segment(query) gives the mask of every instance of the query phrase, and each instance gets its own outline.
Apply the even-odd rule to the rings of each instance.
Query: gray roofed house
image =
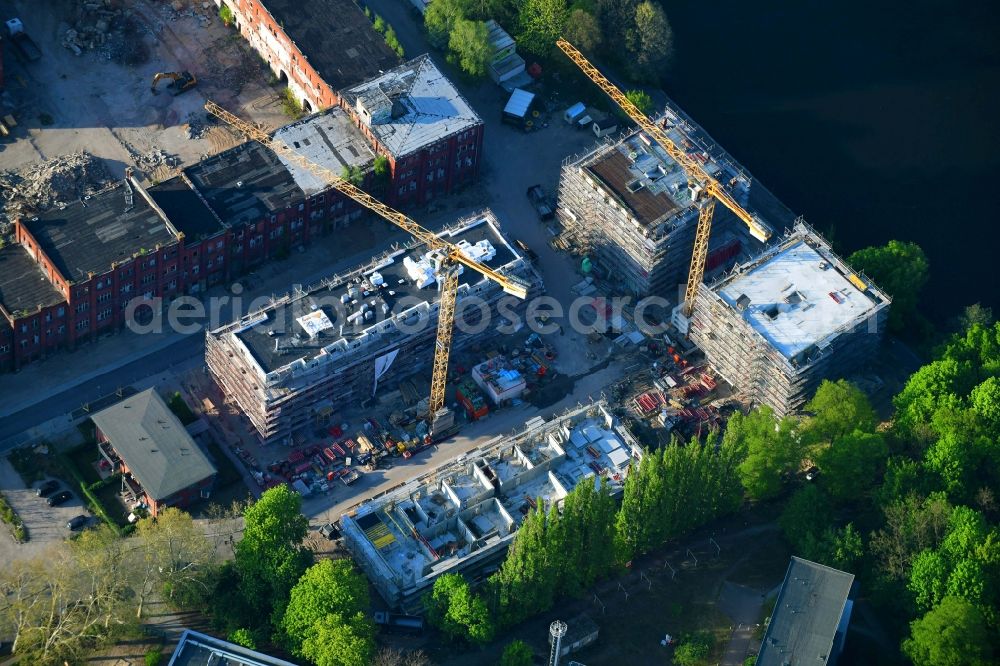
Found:
[[[853,606],[854,575],[797,557],[792,557],[756,661],[757,666],[794,666],[800,664],[834,666],[842,650]]]
[[[424,54],[388,71],[378,77],[342,91],[341,96],[382,147],[396,160],[416,152],[447,137],[482,124],[481,120],[469,103],[437,67],[428,55]]]
[[[123,491],[131,494],[136,502],[145,501],[154,517],[164,506],[186,506],[211,489],[217,470],[164,401],[154,389],[147,389],[93,415],[92,419],[97,428],[97,439],[101,455],[118,471],[123,471]]]

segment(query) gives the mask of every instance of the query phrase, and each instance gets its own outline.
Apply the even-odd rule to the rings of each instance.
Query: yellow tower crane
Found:
[[[205,110],[277,154],[290,160],[325,180],[330,186],[407,232],[437,254],[436,275],[440,294],[436,341],[429,403],[428,417],[431,422],[445,405],[447,374],[454,324],[460,266],[474,270],[500,285],[505,292],[522,299],[527,297],[527,286],[519,280],[494,270],[465,255],[459,247],[439,237],[402,213],[381,202],[327,168],[317,164],[295,151],[283,142],[274,138],[257,126],[245,121],[211,101],[206,101]]]
[[[700,163],[675,144],[660,127],[640,110],[577,49],[566,40],[558,39],[557,45],[583,72],[586,76],[596,84],[644,131],[664,149],[667,153],[686,173],[690,187],[699,206],[699,215],[682,313],[687,317],[691,316],[698,288],[703,279],[716,199],[720,202],[748,226],[751,235],[764,243],[771,237],[771,230],[754,215],[744,209]]]

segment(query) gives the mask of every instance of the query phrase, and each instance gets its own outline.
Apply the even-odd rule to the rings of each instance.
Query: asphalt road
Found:
[[[204,334],[198,333],[183,338],[163,349],[103,374],[83,382],[76,386],[44,399],[31,406],[0,419],[0,453],[6,452],[17,444],[15,436],[34,426],[79,408],[86,399],[91,399],[111,393],[120,386],[125,386],[146,379],[175,366],[202,356],[204,352]]]

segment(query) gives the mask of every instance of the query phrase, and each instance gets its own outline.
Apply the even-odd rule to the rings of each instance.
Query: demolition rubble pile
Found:
[[[133,65],[145,62],[148,58],[148,49],[142,38],[144,28],[141,23],[133,19],[129,10],[124,8],[121,0],[78,0],[75,6],[75,12],[70,18],[71,27],[63,34],[62,45],[77,55],[81,55],[86,51],[95,51],[105,58],[121,63]]]
[[[106,188],[112,179],[103,162],[87,152],[76,152],[39,163],[29,164],[19,169],[0,172],[0,211],[10,219],[39,213],[61,203],[65,204],[79,199],[91,193]]]

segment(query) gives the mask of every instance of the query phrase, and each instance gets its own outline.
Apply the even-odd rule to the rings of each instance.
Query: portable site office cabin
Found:
[[[502,113],[502,118],[504,122],[514,124],[526,129],[530,128],[534,123],[534,119],[538,114],[533,109],[536,96],[534,94],[518,88],[514,90]]]

